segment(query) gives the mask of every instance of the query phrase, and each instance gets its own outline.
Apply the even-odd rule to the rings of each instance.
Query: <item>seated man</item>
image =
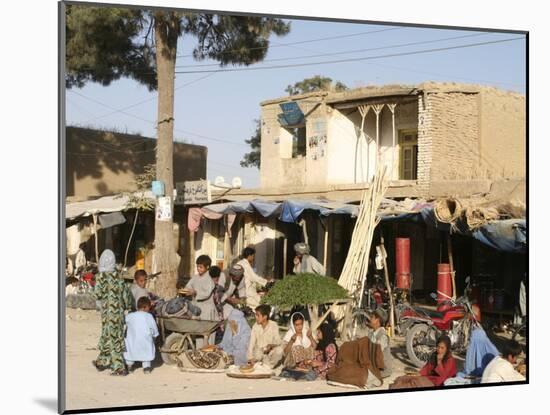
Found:
[[[506,345],[501,356],[496,357],[486,366],[482,376],[481,383],[498,383],[502,382],[525,381],[525,377],[516,370],[514,366],[517,362],[517,358],[521,352],[521,346],[515,341],[510,341],[510,343]]]
[[[389,337],[385,329],[385,325],[387,322],[387,313],[383,308],[378,308],[371,316],[368,324],[369,324],[370,329],[367,336],[372,343],[380,345],[383,354],[384,368],[381,372],[382,378],[387,378],[392,374],[393,358],[391,354],[390,341]],[[375,377],[369,377],[370,380]]]
[[[324,266],[313,256],[309,254],[310,250],[309,245],[305,243],[295,243],[294,248],[296,255],[294,259],[294,266],[293,271],[295,274],[302,273],[313,273],[324,276],[326,273]]]
[[[256,307],[255,312],[256,322],[251,331],[250,341],[247,354],[248,361],[253,364],[257,362],[261,362],[271,368],[276,367],[280,362],[283,356],[282,342],[279,333],[278,325],[273,321],[269,321],[269,315],[271,310],[270,306],[264,304]]]
[[[227,287],[223,295],[221,300],[224,305],[224,315],[228,316],[232,308],[237,305],[246,301],[246,290],[244,278],[244,270],[242,266],[238,264],[234,264],[229,270],[229,282],[220,280],[219,284]]]

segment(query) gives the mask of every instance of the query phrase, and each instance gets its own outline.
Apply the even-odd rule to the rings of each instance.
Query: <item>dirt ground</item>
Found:
[[[354,390],[330,385],[323,381],[303,382],[279,381],[270,379],[260,380],[247,380],[230,378],[223,374],[210,374],[182,372],[176,367],[163,364],[159,357],[155,362],[152,373],[148,375],[143,374],[142,369],[138,368],[131,374],[125,377],[110,376],[108,372],[97,372],[91,363],[98,355],[97,347],[100,331],[100,313],[89,310],[67,309],[66,318],[67,337],[66,348],[66,407],[71,410],[102,407],[143,405],[251,398],[279,396],[349,392]],[[411,367],[406,363],[402,339],[396,338],[392,347],[394,351],[394,366],[392,376],[386,380],[382,386],[372,390],[387,389],[389,384],[397,377],[404,374],[405,367]]]

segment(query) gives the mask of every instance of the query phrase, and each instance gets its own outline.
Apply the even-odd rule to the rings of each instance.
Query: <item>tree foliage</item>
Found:
[[[338,92],[343,91],[349,89],[346,85],[339,81],[334,84],[332,79],[328,77],[323,77],[319,75],[310,78],[306,78],[299,82],[297,82],[293,85],[288,85],[285,91],[290,95],[294,95],[318,91],[334,91]]]
[[[194,37],[195,46],[192,54],[196,60],[211,59],[218,61],[221,66],[230,65],[249,65],[265,59],[269,46],[270,34],[285,35],[290,31],[290,24],[280,19],[265,17],[220,15],[203,13],[173,12],[161,12],[144,9],[101,7],[93,7],[77,5],[67,5],[66,24],[66,87],[83,87],[88,81],[100,83],[105,86],[116,80],[124,77],[133,79],[145,85],[151,90],[157,89],[156,66],[155,57],[156,51],[153,33],[155,19],[166,19],[166,31],[175,31],[174,36]],[[170,16],[176,16],[176,24],[169,26]]]
[[[151,189],[152,180],[155,180],[156,174],[156,165],[154,163],[144,166],[143,173],[135,175],[134,183],[136,187],[136,192],[126,192],[122,194],[128,197],[128,201],[126,209],[130,209],[145,210],[149,211],[154,210],[155,204],[153,200],[145,194]]]
[[[276,282],[269,292],[262,298],[262,303],[278,306],[284,308],[291,308],[297,305],[312,305],[328,303],[334,301],[348,298],[349,296],[346,290],[338,284],[336,280],[330,277],[325,277],[310,273],[300,273],[295,275],[289,275]]]
[[[209,58],[217,61],[222,65],[248,65],[262,60],[267,55],[270,34],[284,35],[290,31],[290,24],[276,18],[245,16],[223,16],[214,14],[182,12],[163,9],[151,10],[134,8],[92,7],[81,5],[66,5],[66,84],[68,88],[84,86],[88,82],[97,82],[105,85],[124,77],[133,79],[145,85],[151,90],[158,90],[156,170],[156,179],[164,182],[167,195],[172,194],[173,182],[174,83],[178,44],[178,40],[181,36],[193,43],[193,56],[199,60]],[[155,225],[155,263],[162,272],[158,294],[167,297],[175,293],[179,257],[174,248],[173,225],[171,220],[157,221]]]
[[[259,119],[254,120],[256,127],[254,134],[248,139],[244,141],[251,146],[252,152],[246,153],[240,163],[241,167],[255,167],[260,168],[261,164],[261,120]]]

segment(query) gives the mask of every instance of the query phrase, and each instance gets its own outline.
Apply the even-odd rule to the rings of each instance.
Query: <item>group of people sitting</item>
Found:
[[[280,371],[280,378],[312,380],[319,378],[326,378],[327,371],[335,364],[338,348],[336,344],[334,328],[328,323],[324,323],[313,333],[302,313],[297,312],[292,315],[289,329],[285,335],[281,338],[278,325],[268,318],[271,310],[269,305],[262,304],[255,308],[255,324],[250,327],[243,313],[239,310],[233,309],[228,317],[227,327],[222,341],[215,347],[231,356],[235,365],[243,365],[260,363],[268,368]]]
[[[458,373],[456,361],[451,352],[451,340],[447,335],[443,335],[438,338],[436,344],[436,349],[426,364],[418,373],[401,376],[395,379],[394,383],[390,385],[389,389],[396,389],[441,386],[472,384],[496,383],[520,381],[524,381],[525,377],[515,367],[518,357],[522,352],[521,346],[516,341],[511,341],[504,345],[502,355],[490,341],[482,328],[476,328],[472,333],[465,361],[464,371]]]
[[[209,256],[202,255],[196,260],[197,272],[185,286],[189,310],[200,319],[227,322],[222,331],[210,337],[209,342],[215,350],[225,354],[238,366],[260,363],[278,374],[277,379],[307,380],[324,379],[336,384],[348,384],[367,388],[380,386],[392,375],[393,361],[389,337],[385,328],[388,318],[387,312],[380,307],[370,317],[368,334],[363,338],[347,342],[338,347],[335,338],[335,327],[327,321],[312,330],[304,313],[296,312],[292,314],[287,332],[281,338],[278,324],[270,319],[271,307],[261,303],[257,287],[267,284],[268,280],[257,276],[252,267],[255,253],[253,248],[245,248],[243,258],[230,268],[228,279],[218,267],[212,266]],[[102,331],[99,346],[100,354],[93,364],[99,370],[110,369],[112,375],[125,375],[134,368],[136,362],[141,362],[144,373],[149,373],[156,354],[155,339],[159,333],[152,311],[164,301],[146,290],[147,274],[143,271],[136,271],[133,285],[129,286],[116,275],[114,254],[107,249],[100,257],[99,272],[94,294],[102,303]],[[501,356],[481,328],[473,330],[463,373],[457,373],[457,364],[451,352],[451,340],[445,334],[439,338],[435,350],[426,365],[417,373],[398,377],[390,384],[390,389],[426,387],[471,383],[488,383],[525,380],[513,367],[522,349],[515,343],[510,343]],[[236,307],[241,304],[254,309],[255,323],[251,328],[243,312]],[[136,310],[126,315],[125,311]]]

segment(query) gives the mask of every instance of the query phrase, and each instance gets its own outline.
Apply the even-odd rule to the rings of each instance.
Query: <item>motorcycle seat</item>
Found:
[[[420,314],[424,313],[428,315],[429,317],[434,318],[442,318],[444,317],[444,313],[420,307],[414,307],[414,310],[420,313]]]

